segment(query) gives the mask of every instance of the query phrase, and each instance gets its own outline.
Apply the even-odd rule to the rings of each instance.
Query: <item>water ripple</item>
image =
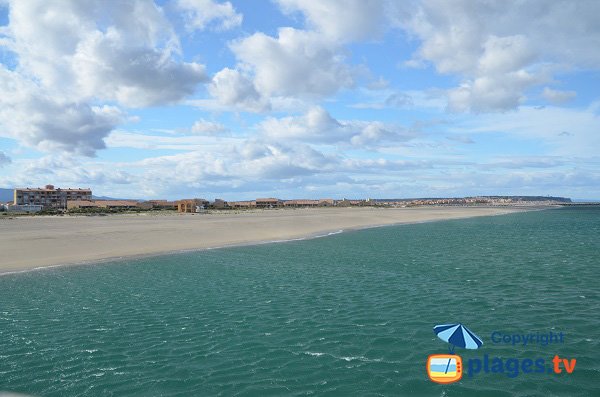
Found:
[[[281,244],[243,247],[123,261],[117,263],[10,275],[0,278],[0,390],[12,390],[45,396],[96,395],[184,396],[195,395],[417,395],[470,396],[555,395],[584,396],[598,394],[600,340],[597,336],[600,301],[597,287],[600,244],[596,235],[587,233],[600,225],[599,209],[549,211],[364,230]],[[577,369],[569,376],[521,376],[512,380],[504,375],[486,374],[444,388],[428,381],[423,367],[428,354],[445,352],[446,346],[431,333],[433,324],[456,320],[468,324],[485,339],[485,354],[506,357],[551,357],[554,353],[577,358]],[[525,349],[489,343],[489,334],[495,330],[533,332],[564,331],[568,342],[554,349],[534,344]],[[479,352],[465,352],[463,358],[480,357]]]

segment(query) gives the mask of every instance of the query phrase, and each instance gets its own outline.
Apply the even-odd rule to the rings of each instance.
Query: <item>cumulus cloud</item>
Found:
[[[574,66],[600,68],[600,56],[598,51],[589,50],[600,46],[600,28],[595,17],[600,11],[600,2],[572,2],[563,0],[550,2],[539,0],[525,2],[509,1],[500,2],[423,0],[414,11],[405,6],[398,14],[401,26],[422,41],[413,61],[418,62],[422,60],[431,62],[440,73],[459,75],[462,79],[460,86],[449,91],[449,109],[457,111],[493,112],[513,109],[523,102],[525,92],[528,88],[551,80],[552,65],[557,65],[557,60],[562,59]]]
[[[379,36],[385,29],[384,19],[387,2],[379,0],[344,0],[322,1],[284,0],[277,0],[282,10],[288,14],[299,12],[303,13],[308,23],[309,27],[318,32],[328,39],[347,42],[356,40],[371,39]]]
[[[376,37],[383,29],[380,21],[384,8],[383,3],[378,1],[324,2],[301,2],[293,0],[283,0],[278,3],[284,12],[290,14],[300,12],[305,16],[307,29],[297,29],[289,27],[278,28],[277,36],[272,36],[259,32],[232,42],[230,48],[238,60],[236,70],[225,69],[213,79],[211,94],[222,102],[249,111],[261,111],[267,108],[264,104],[275,99],[295,98],[310,99],[320,98],[335,94],[342,89],[354,86],[358,69],[350,66],[346,63],[346,53],[344,45],[355,40]],[[248,103],[257,103],[261,106],[248,106]]]
[[[548,87],[545,87],[541,95],[548,101],[554,104],[562,104],[570,101],[576,97],[576,91],[555,90]]]
[[[228,184],[237,183],[244,181],[277,180],[286,179],[304,175],[311,175],[331,170],[335,165],[336,161],[334,157],[328,156],[306,145],[299,144],[291,145],[285,145],[277,143],[270,143],[259,140],[246,140],[232,146],[222,148],[222,150],[208,152],[201,150],[174,155],[148,159],[140,161],[139,165],[148,170],[147,177],[151,177],[156,173],[157,178],[164,168],[172,168],[172,175],[178,175],[179,182],[200,183],[224,181]]]
[[[253,82],[248,78],[238,71],[229,68],[225,68],[214,75],[208,87],[209,93],[218,100],[221,105],[229,106],[233,110],[238,110],[254,112],[262,112],[270,109],[270,104],[268,100],[259,94]]]
[[[102,102],[110,100],[113,104],[134,107],[168,104],[178,101],[194,92],[198,84],[206,79],[204,67],[197,63],[180,61],[179,41],[170,23],[163,14],[162,9],[150,1],[137,0],[120,3],[118,7],[112,7],[102,0],[78,1],[33,1],[8,1],[9,23],[1,29],[1,44],[13,54],[16,65],[13,72],[3,67],[0,71],[0,84],[4,95],[0,99],[0,122],[9,135],[28,145],[44,150],[61,150],[90,156],[105,147],[104,139],[124,118],[122,112],[114,106],[103,106]]]
[[[152,2],[139,0],[121,3],[109,11],[106,3],[100,0],[92,0],[84,3],[77,1],[58,2],[35,0],[26,2],[18,1],[9,1],[9,23],[5,29],[6,44],[17,56],[20,70],[36,79],[46,88],[79,100],[93,98],[104,100],[115,100],[126,106],[138,106],[155,105],[175,102],[192,93],[198,84],[206,79],[203,65],[192,62],[178,61],[179,42],[170,24],[159,7]]]
[[[122,112],[112,106],[91,106],[85,103],[62,100],[50,95],[43,89],[32,82],[24,79],[16,72],[12,72],[0,67],[0,91],[4,93],[0,98],[0,123],[5,133],[29,145],[45,150],[57,149],[89,156],[94,155],[95,151],[105,147],[103,139],[109,134],[122,119]]]
[[[330,144],[343,144],[361,147],[369,147],[387,141],[405,141],[413,138],[414,134],[398,126],[392,126],[376,121],[360,121],[356,120],[344,121],[339,121],[334,118],[324,109],[320,107],[312,107],[305,115],[279,118],[268,118],[259,125],[261,132],[268,138],[281,141],[293,141]]]
[[[127,106],[140,107],[172,103],[194,93],[198,83],[205,80],[204,66],[196,63],[177,63],[167,53],[151,48],[131,48],[116,30],[110,29],[107,33],[95,32],[79,43],[78,50],[72,58],[72,64],[76,72],[76,82],[81,93],[87,96],[117,101]]]
[[[332,94],[344,87],[351,87],[354,82],[352,70],[344,63],[344,58],[338,46],[323,38],[319,33],[291,28],[280,28],[277,38],[260,33],[256,33],[246,38],[231,43],[231,49],[242,64],[242,67],[254,72],[254,85],[261,94],[268,96],[300,96],[304,95],[313,96],[323,96]]]
[[[196,150],[184,153],[147,159],[136,162],[133,166],[144,170],[143,178],[149,182],[177,190],[184,186],[230,192],[273,191],[282,186],[289,188],[301,188],[307,184],[329,186],[344,181],[351,183],[352,179],[348,174],[379,175],[382,171],[403,173],[418,170],[432,169],[433,165],[432,161],[406,161],[379,159],[352,159],[333,154],[326,154],[304,143],[294,142],[289,144],[275,143],[268,139],[248,139],[227,146],[217,151]],[[239,193],[235,195],[239,199]]]
[[[465,81],[459,88],[454,89],[449,92],[449,109],[457,111],[504,111],[516,108],[523,101],[523,91],[528,87],[541,81],[541,77],[533,74],[526,70],[527,65],[533,61],[535,57],[533,52],[522,35],[504,37],[490,36],[483,45],[483,51],[473,70],[469,70],[469,75],[474,78]]]
[[[241,25],[243,19],[242,15],[238,13],[230,2],[219,3],[212,0],[176,0],[176,7],[183,11],[187,30],[203,30],[212,27],[216,30],[228,30]]]
[[[249,141],[236,151],[247,169],[246,173],[250,173],[254,177],[273,179],[282,179],[300,175],[305,175],[319,173],[329,169],[332,165],[332,160],[320,152],[306,145],[295,145],[291,146],[276,144]]]

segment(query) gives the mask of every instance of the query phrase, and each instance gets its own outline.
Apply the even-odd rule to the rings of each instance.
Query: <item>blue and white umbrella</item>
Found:
[[[444,341],[449,343],[455,347],[457,346],[468,349],[476,349],[483,345],[483,341],[476,335],[466,327],[461,324],[444,324],[442,325],[436,325],[433,329],[435,334]],[[454,347],[450,350],[453,351]]]

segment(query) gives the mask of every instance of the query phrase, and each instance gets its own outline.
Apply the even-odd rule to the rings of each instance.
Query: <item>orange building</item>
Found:
[[[183,213],[195,213],[201,210],[208,208],[210,202],[204,199],[185,199],[177,201],[177,208],[178,212]]]

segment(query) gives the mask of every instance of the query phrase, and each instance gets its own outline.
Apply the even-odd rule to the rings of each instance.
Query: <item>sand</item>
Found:
[[[138,215],[28,217],[17,217],[10,219],[0,219],[0,274],[48,266],[86,263],[120,257],[157,254],[183,250],[189,250],[311,237],[339,231],[384,225],[502,214],[522,210],[517,208],[497,207],[431,207],[409,208],[328,208],[269,210],[242,212],[218,212],[206,214]]]

